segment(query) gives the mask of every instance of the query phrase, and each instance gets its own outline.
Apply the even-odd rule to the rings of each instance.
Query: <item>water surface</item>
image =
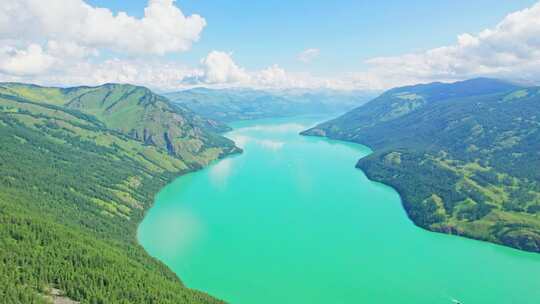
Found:
[[[315,124],[318,120],[311,118],[288,118],[237,123],[227,136],[244,149],[243,154],[219,161],[205,169],[179,178],[161,190],[139,229],[139,240],[148,252],[168,265],[189,287],[205,291],[228,302],[241,304],[332,303],[382,303],[449,304],[455,298],[464,303],[519,304],[540,303],[540,255],[483,242],[425,231],[413,225],[404,213],[398,194],[390,187],[368,180],[362,171],[354,168],[355,161],[371,152],[367,147],[324,139],[298,136],[298,132]]]

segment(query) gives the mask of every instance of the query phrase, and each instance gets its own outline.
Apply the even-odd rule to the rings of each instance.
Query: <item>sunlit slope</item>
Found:
[[[150,143],[119,127],[114,127],[106,111],[76,109],[61,101],[60,97],[72,96],[68,90],[45,88],[45,96],[38,95],[39,86],[11,85],[1,89],[0,102],[0,223],[0,297],[10,303],[40,303],[51,287],[59,289],[72,299],[87,303],[217,303],[220,302],[202,293],[186,288],[170,270],[147,254],[136,242],[136,229],[144,213],[150,206],[157,191],[175,176],[202,166],[217,158],[239,151],[233,143],[202,127],[198,130],[189,130],[189,126],[196,124],[191,118],[182,116],[186,124],[180,126],[185,133],[176,139],[177,146],[187,142],[186,137],[201,143],[197,148],[187,148],[181,153],[168,149],[157,142]],[[158,127],[144,123],[144,111],[141,119],[133,125],[159,132]],[[182,112],[173,109],[159,117],[165,120]],[[165,106],[159,108],[150,101],[148,108],[157,107],[152,112],[167,111]],[[173,128],[174,121],[161,121],[160,126],[169,125]],[[131,86],[118,86],[119,91]],[[129,98],[117,99],[127,103]],[[45,102],[50,97],[55,101]]]
[[[352,140],[359,136],[361,131],[377,125],[381,125],[385,123],[401,117],[431,104],[444,100],[490,94],[508,91],[519,88],[517,86],[500,80],[492,79],[479,78],[450,84],[446,83],[435,83],[401,87],[389,90],[362,106],[356,108],[333,120],[321,124],[309,130],[310,134],[314,135],[319,132],[322,135]]]
[[[367,104],[336,119],[307,130],[303,134],[324,136],[368,144],[375,149],[375,153],[359,161],[358,165],[372,178],[394,186],[402,195],[408,214],[416,224],[429,229],[468,236],[527,250],[540,252],[540,169],[540,88],[517,88],[510,84],[490,79],[476,79],[453,84],[433,84],[393,89]]]
[[[218,153],[220,149],[226,148],[230,151],[235,150],[234,143],[214,133],[228,130],[227,126],[213,120],[204,118],[179,105],[173,104],[163,97],[154,93],[147,88],[123,84],[108,84],[96,87],[76,87],[64,89],[14,83],[2,83],[0,87],[0,94],[21,98],[32,102],[58,105],[94,116],[107,128],[118,131],[148,145],[152,145],[161,148],[191,164],[206,163],[203,159],[197,156],[212,151]]]

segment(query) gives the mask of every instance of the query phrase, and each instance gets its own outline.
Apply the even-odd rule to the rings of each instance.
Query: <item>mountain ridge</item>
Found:
[[[126,84],[106,84],[98,86],[86,86],[65,88],[47,87],[17,83],[0,83],[0,93],[25,98],[34,102],[57,105],[76,110],[95,117],[109,128],[123,133],[145,143],[165,149],[170,153],[190,161],[194,164],[198,161],[194,155],[207,148],[213,148],[215,143],[224,146],[229,146],[231,151],[238,150],[231,141],[215,134],[231,130],[228,126],[214,120],[204,118],[181,106],[173,103],[145,87]],[[52,97],[46,101],[40,100],[41,96]]]
[[[120,85],[63,89],[28,85],[2,83],[0,87],[0,137],[2,141],[0,152],[0,237],[0,268],[4,270],[0,275],[0,298],[9,303],[45,303],[52,290],[58,290],[67,298],[84,303],[223,303],[207,294],[187,288],[175,274],[162,263],[148,255],[138,243],[136,237],[137,226],[153,202],[154,195],[166,184],[177,176],[200,168],[219,158],[242,151],[230,141],[215,133],[198,119],[204,119],[188,110],[173,105],[166,99],[140,87]],[[162,142],[151,142],[131,131],[145,129],[154,134],[171,130],[182,132],[182,136],[171,137],[175,146],[182,149],[172,151]],[[68,102],[86,94],[72,105]],[[177,117],[183,123],[175,127]],[[155,122],[156,117],[164,120]]]
[[[420,108],[429,103],[452,98],[459,98],[460,95],[455,96],[448,95],[456,92],[447,92],[448,88],[463,87],[472,91],[467,91],[468,96],[482,95],[504,91],[521,88],[519,86],[500,80],[485,78],[476,78],[471,80],[458,82],[450,84],[438,82],[393,88],[384,92],[377,97],[369,101],[363,106],[358,107],[328,122],[330,124],[334,121],[340,120],[343,121],[350,120],[356,129],[363,128],[367,128],[379,122],[386,122],[400,117]],[[330,128],[325,128],[324,123],[306,132],[319,132],[324,128],[326,132],[332,132]],[[475,91],[475,84],[483,83],[487,89],[483,87]],[[439,96],[433,96],[429,92],[435,89],[439,91]],[[336,134],[332,136],[346,136],[343,134]]]
[[[391,185],[401,194],[407,214],[417,225],[430,230],[460,235],[501,244],[529,251],[540,252],[540,175],[533,169],[540,167],[540,118],[537,114],[540,110],[540,92],[537,87],[526,88],[491,80],[482,79],[469,82],[460,82],[457,86],[485,82],[496,85],[487,91],[482,89],[455,97],[432,100],[393,116],[395,96],[411,87],[389,90],[370,102],[339,117],[302,132],[303,135],[325,136],[369,145],[374,149],[374,153],[358,161],[356,166],[361,169],[372,179]],[[418,96],[408,97],[407,101],[429,98],[417,92]],[[446,84],[445,88],[452,88],[452,84]]]

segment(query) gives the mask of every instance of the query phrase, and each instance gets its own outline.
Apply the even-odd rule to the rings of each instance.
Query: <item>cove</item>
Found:
[[[540,303],[540,255],[470,239],[430,232],[417,227],[408,219],[402,207],[399,195],[391,187],[371,181],[354,166],[357,160],[371,152],[369,148],[359,145],[297,135],[322,119],[303,117],[235,123],[234,130],[226,134],[245,150],[243,154],[221,160],[200,171],[182,176],[162,189],[156,197],[155,203],[139,227],[138,240],[150,254],[164,262],[191,288],[201,290],[231,303],[247,304],[304,303],[383,303],[448,304],[457,299],[462,303],[519,304]]]

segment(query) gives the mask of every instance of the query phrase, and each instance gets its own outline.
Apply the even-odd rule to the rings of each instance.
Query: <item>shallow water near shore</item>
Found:
[[[233,123],[234,130],[226,134],[244,149],[244,153],[218,161],[203,170],[180,177],[162,189],[139,228],[138,235],[140,242],[148,252],[168,265],[188,287],[204,291],[228,302],[241,304],[292,303],[388,303],[443,304],[458,300],[462,303],[522,303],[540,303],[540,255],[469,239],[426,231],[417,227],[407,218],[397,193],[391,187],[371,181],[354,166],[358,159],[371,153],[370,148],[360,145],[297,135],[322,119],[302,117]]]

